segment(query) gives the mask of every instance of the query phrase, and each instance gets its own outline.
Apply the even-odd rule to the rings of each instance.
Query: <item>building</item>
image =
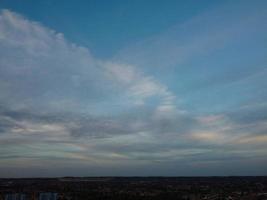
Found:
[[[9,193],[11,194],[6,194],[4,199],[7,200],[26,200],[26,195],[21,193]]]
[[[57,200],[58,193],[57,195],[57,193],[47,192],[45,193],[40,193],[39,196],[39,200]]]

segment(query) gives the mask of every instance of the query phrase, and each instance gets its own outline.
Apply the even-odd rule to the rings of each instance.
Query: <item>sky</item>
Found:
[[[79,0],[48,0],[44,1],[28,0],[0,0],[0,177],[49,177],[72,176],[210,176],[267,175],[267,1],[263,0],[207,0],[145,1],[115,0],[107,1]]]

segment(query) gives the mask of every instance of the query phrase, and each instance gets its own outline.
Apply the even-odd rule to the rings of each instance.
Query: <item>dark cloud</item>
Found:
[[[82,118],[80,119],[75,119],[75,124],[74,126],[70,128],[71,136],[76,137],[82,137],[101,138],[112,137],[117,135],[126,134],[130,134],[134,132],[127,126],[127,124],[123,124],[123,122],[113,119],[90,118]]]
[[[265,104],[257,104],[255,105],[251,104],[253,105],[249,105],[239,108],[239,109],[228,113],[227,115],[230,119],[231,120],[238,124],[242,124],[244,125],[249,124],[253,124],[267,121],[267,105]]]

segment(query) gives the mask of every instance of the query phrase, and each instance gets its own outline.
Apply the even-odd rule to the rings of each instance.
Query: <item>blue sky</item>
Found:
[[[134,1],[36,1],[2,0],[0,4],[0,177],[45,176],[137,176],[200,176],[223,175],[266,175],[267,163],[267,78],[267,5],[266,1]]]
[[[159,1],[155,1],[149,0],[145,2],[138,0],[132,2],[120,0],[110,1],[81,1],[77,3],[73,1],[52,1],[54,0],[41,1],[27,0],[27,2],[19,1],[1,1],[1,2],[3,8],[7,8],[14,10],[27,17],[42,23],[46,26],[64,34],[65,37],[77,44],[88,47],[95,55],[102,58],[110,57],[115,54],[120,49],[136,42],[141,38],[145,38],[163,31],[171,26],[184,21],[192,16],[210,8],[217,4],[221,4],[220,1],[205,1],[196,5],[195,1],[170,1],[166,4]]]

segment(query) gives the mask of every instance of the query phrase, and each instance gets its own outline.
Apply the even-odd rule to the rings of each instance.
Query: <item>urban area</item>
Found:
[[[244,200],[267,200],[267,177],[101,177],[87,178],[66,177],[62,178],[52,178],[18,179],[0,179],[0,200],[140,200],[169,200]]]

